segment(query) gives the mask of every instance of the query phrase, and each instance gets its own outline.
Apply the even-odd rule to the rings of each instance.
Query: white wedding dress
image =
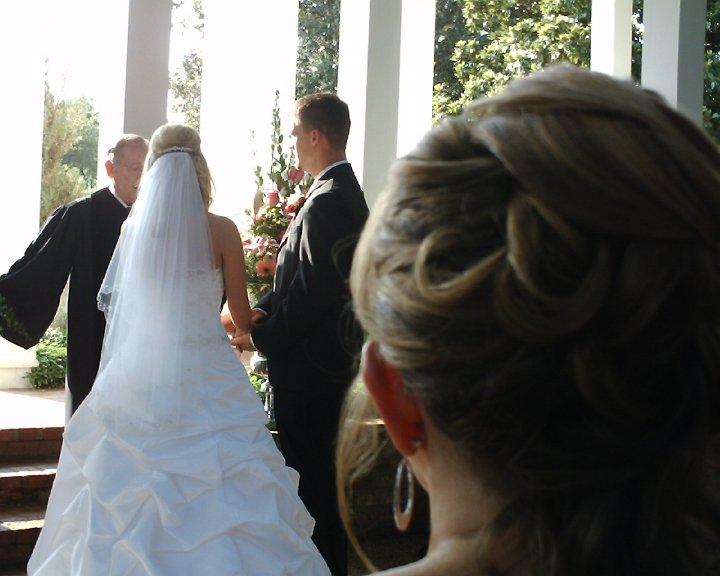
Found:
[[[66,427],[56,479],[51,492],[44,526],[27,568],[30,576],[327,576],[330,572],[311,539],[314,522],[297,495],[298,474],[287,467],[266,426],[267,416],[218,318],[223,290],[222,271],[210,263],[200,268],[187,263],[209,262],[208,254],[192,255],[198,244],[207,253],[207,213],[201,204],[193,163],[188,154],[169,154],[157,161],[129,218],[106,277],[108,294],[116,298],[115,316],[110,308],[100,369],[93,389]],[[179,253],[183,258],[181,265],[169,264]],[[185,213],[171,213],[177,206]]]
[[[103,382],[99,378],[94,389],[69,422],[44,526],[28,567],[28,574],[56,576],[161,575],[174,576],[269,575],[325,575],[330,573],[311,540],[313,522],[297,495],[297,473],[287,468],[266,427],[267,416],[228,340],[217,313],[222,292],[222,277],[219,271],[197,278],[197,318],[187,336],[186,353],[192,357],[191,389],[194,393],[180,415],[181,426],[137,433],[130,429],[116,429],[103,415]],[[214,318],[213,326],[208,326],[207,318]],[[123,372],[132,373],[134,369],[127,366]]]

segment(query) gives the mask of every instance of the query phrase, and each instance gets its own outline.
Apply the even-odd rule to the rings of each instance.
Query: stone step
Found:
[[[32,461],[24,460],[9,462],[0,462],[0,511],[16,506],[35,503],[46,504],[56,474],[57,460],[52,459]],[[0,512],[0,520],[4,514]]]
[[[43,524],[45,513],[45,503],[34,503],[7,509],[3,509],[0,519],[0,564],[6,571],[15,568],[22,568],[26,565],[34,547]]]
[[[19,461],[19,460],[58,459],[62,443],[63,427],[41,427],[37,428],[0,429],[0,462]]]

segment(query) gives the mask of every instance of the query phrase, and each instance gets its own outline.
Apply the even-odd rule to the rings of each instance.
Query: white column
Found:
[[[104,28],[106,36],[105,46],[112,46],[113,50],[107,50],[106,59],[107,72],[103,76],[104,88],[97,97],[96,106],[99,122],[98,155],[98,167],[97,176],[98,188],[105,186],[109,183],[104,166],[107,157],[106,153],[108,149],[114,145],[125,128],[125,101],[128,42],[129,0],[118,0],[113,2],[105,3],[104,7],[106,18]]]
[[[347,153],[365,193],[368,203],[372,205],[385,184],[389,167],[398,154],[405,154],[431,126],[435,2],[423,0],[356,0],[341,3],[340,42],[338,94],[349,105],[352,123]]]
[[[399,113],[402,0],[356,0],[342,2],[339,38],[338,94],[349,106],[352,125],[347,151],[348,157],[371,206],[385,184],[388,168],[396,156],[397,150]]]
[[[5,110],[5,137],[0,138],[0,171],[3,175],[3,184],[0,188],[0,201],[4,207],[0,212],[0,274],[5,273],[12,263],[21,256],[38,231],[41,176],[44,82],[44,31],[34,3],[16,2],[3,7],[4,14],[0,24],[0,52],[9,56],[4,59],[4,83],[0,95],[0,109]],[[23,376],[31,366],[35,365],[35,349],[25,350],[0,338],[0,388],[13,388],[30,386]]]
[[[432,98],[433,94],[436,0],[403,0],[402,9],[400,77],[400,88],[399,99],[397,157],[403,156],[411,151],[432,125]]]
[[[620,78],[627,79],[631,77],[632,43],[632,0],[592,0],[591,48],[591,69]]]
[[[169,51],[173,0],[130,0],[128,26],[126,87],[125,98],[124,133],[135,133],[149,137],[156,128],[167,122],[167,105],[169,85]]]
[[[100,126],[98,160],[98,183],[103,186],[107,180],[104,166],[107,149],[111,147],[123,133],[135,133],[149,138],[157,127],[167,122],[167,107],[169,84],[169,54],[172,12],[172,0],[116,0],[103,4],[103,27],[106,33],[103,50],[108,46],[106,67],[101,81],[107,86],[98,99]]]
[[[696,123],[701,124],[704,80],[704,51],[706,4],[703,0],[645,0],[643,17],[644,23],[642,62],[642,86],[657,91],[673,105],[686,114]]]
[[[292,129],[297,51],[298,0],[264,0],[260,2],[230,2],[226,0],[205,0],[205,35],[201,113],[201,131],[203,146],[216,188],[212,210],[239,221],[244,218],[245,209],[251,208],[256,189],[254,171],[256,165],[262,165],[265,172],[270,162],[270,139],[272,131],[272,113],[275,91],[279,90],[283,132],[288,136]]]

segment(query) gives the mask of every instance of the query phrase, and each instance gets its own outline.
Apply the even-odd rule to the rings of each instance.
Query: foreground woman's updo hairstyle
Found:
[[[460,117],[448,119],[427,134],[414,151],[394,164],[387,187],[375,206],[356,252],[351,281],[357,315],[383,358],[400,372],[406,393],[413,396],[435,426],[447,436],[498,504],[498,511],[487,522],[476,557],[477,574],[594,576],[719,574],[720,539],[717,440],[720,423],[720,154],[709,137],[655,94],[599,74],[562,65],[512,83],[502,94],[470,105]],[[357,458],[357,428],[348,417],[338,451],[339,481],[351,474],[349,458]]]

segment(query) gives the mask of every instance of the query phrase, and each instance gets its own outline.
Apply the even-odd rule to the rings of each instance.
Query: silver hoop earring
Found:
[[[396,472],[393,495],[393,516],[395,524],[398,530],[402,532],[406,531],[411,521],[414,503],[414,477],[409,463],[404,456],[399,463]],[[404,507],[400,506],[403,479],[404,475],[407,483],[407,497]]]

